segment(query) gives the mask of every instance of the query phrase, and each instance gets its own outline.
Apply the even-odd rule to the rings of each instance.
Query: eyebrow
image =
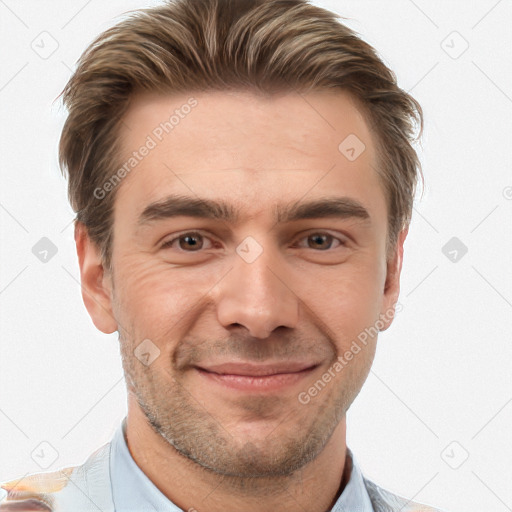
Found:
[[[178,195],[171,195],[162,200],[149,204],[139,216],[138,222],[140,226],[157,221],[182,216],[222,221],[236,225],[241,220],[241,211],[224,201]],[[328,218],[350,219],[359,220],[366,224],[370,224],[371,218],[367,209],[357,200],[347,197],[328,197],[305,202],[298,201],[290,204],[274,206],[274,214],[276,223],[287,223],[305,219]]]

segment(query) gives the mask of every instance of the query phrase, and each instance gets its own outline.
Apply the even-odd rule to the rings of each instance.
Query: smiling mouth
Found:
[[[213,384],[218,384],[227,389],[250,392],[271,392],[281,390],[287,387],[291,387],[304,379],[312,373],[318,366],[317,364],[289,363],[274,365],[260,365],[228,363],[207,368],[195,367],[199,375]]]

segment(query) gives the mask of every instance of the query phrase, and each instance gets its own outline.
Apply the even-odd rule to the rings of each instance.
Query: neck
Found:
[[[135,462],[159,490],[181,510],[220,512],[227,510],[244,510],[244,512],[261,512],[261,510],[279,510],[283,512],[302,510],[313,512],[324,512],[331,509],[339,497],[350,477],[350,458],[346,458],[346,426],[344,416],[322,451],[315,459],[293,474],[279,477],[263,478],[250,478],[230,477],[205,469],[183,455],[152,429],[133,395],[129,392],[128,405],[128,416],[126,424],[126,439],[129,450]]]

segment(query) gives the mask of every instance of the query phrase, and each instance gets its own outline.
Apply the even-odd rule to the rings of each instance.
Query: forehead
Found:
[[[385,198],[376,170],[377,162],[374,141],[363,116],[351,96],[341,91],[300,94],[294,92],[271,96],[238,91],[234,92],[206,92],[166,96],[146,95],[136,96],[122,122],[120,165],[133,162],[118,188],[115,209],[123,209],[123,215],[139,215],[149,203],[158,201],[173,193],[204,198],[229,200],[246,218],[254,218],[267,211],[275,211],[275,205],[282,202],[296,201],[303,197],[310,199],[336,194],[351,197],[385,215]]]

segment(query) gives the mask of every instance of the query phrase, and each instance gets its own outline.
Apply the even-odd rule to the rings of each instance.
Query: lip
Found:
[[[224,374],[255,377],[258,376],[267,376],[279,374],[297,373],[317,365],[310,362],[296,362],[287,361],[281,362],[263,364],[241,363],[232,362],[198,367],[199,369],[218,374]]]
[[[285,362],[263,365],[257,365],[246,363],[227,363],[219,365],[213,365],[206,368],[202,367],[195,367],[199,374],[210,382],[222,385],[223,387],[242,391],[257,392],[268,392],[280,390],[298,383],[311,374],[318,365],[309,363],[299,362]]]

